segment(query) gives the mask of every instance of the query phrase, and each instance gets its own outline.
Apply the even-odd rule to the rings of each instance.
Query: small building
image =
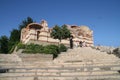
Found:
[[[48,26],[47,21],[43,20],[42,19],[41,23],[31,23],[26,26],[26,28],[23,28],[21,31],[21,41],[23,44],[27,44],[32,43],[45,45],[50,44],[59,44],[59,40],[57,39],[53,39],[50,35],[51,31],[52,33],[52,28],[48,28]],[[69,30],[70,30],[71,34],[73,37],[73,42],[75,43],[79,43],[79,41],[84,41],[86,42],[86,46],[93,46],[94,42],[93,44],[93,31],[88,28],[90,27],[84,26],[68,25],[66,25]],[[62,44],[69,45],[69,39],[62,39],[61,42]]]

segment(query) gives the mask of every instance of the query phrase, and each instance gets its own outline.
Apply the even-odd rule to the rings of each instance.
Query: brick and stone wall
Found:
[[[31,43],[45,44],[43,43],[48,44],[46,43],[51,44],[59,44],[59,40],[58,39],[54,39],[51,37],[50,36],[51,30],[53,29],[48,28],[48,25],[46,21],[44,19],[40,24],[38,23],[32,23],[26,26],[26,28],[23,28],[21,32],[21,42],[25,44],[33,42]],[[67,27],[70,31],[73,37],[73,43],[76,44],[74,43],[79,43],[81,41],[85,41],[87,47],[88,46],[93,46],[94,43],[93,38],[93,31],[88,28],[90,27],[84,26],[68,25],[66,25]],[[65,39],[60,42],[66,45],[69,45],[69,39]]]

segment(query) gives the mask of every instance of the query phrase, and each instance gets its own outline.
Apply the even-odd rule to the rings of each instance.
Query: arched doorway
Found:
[[[40,31],[37,31],[37,41],[39,38]]]
[[[35,40],[39,40],[40,34],[40,30],[44,27],[37,23],[30,23],[27,27],[28,30],[35,30],[32,32],[34,39]]]

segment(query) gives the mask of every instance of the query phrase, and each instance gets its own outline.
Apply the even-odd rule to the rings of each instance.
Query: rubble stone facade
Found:
[[[48,26],[47,21],[43,20],[42,19],[41,23],[31,23],[21,30],[21,42],[25,44],[34,43],[46,45],[47,44],[59,44],[59,40],[57,39],[53,39],[50,35],[51,31],[52,33],[52,28],[48,28]],[[69,30],[70,30],[71,34],[73,37],[73,43],[75,44],[79,44],[80,41],[84,41],[86,44],[86,46],[93,46],[94,42],[93,41],[93,31],[88,28],[90,27],[84,26],[68,25],[66,25]],[[62,39],[61,42],[62,43],[66,45],[69,45],[70,41],[69,43],[69,39]]]

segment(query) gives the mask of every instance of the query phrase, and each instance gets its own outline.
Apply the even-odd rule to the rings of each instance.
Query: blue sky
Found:
[[[18,28],[19,24],[25,19],[29,16],[38,23],[43,19],[47,20],[49,27],[52,27],[57,24],[61,26],[61,25],[65,24],[74,25],[86,25],[90,27],[94,32],[94,44],[96,45],[101,44],[99,45],[114,46],[120,46],[120,0],[0,0],[0,36],[5,35],[9,36],[10,35],[10,31],[14,28]]]

